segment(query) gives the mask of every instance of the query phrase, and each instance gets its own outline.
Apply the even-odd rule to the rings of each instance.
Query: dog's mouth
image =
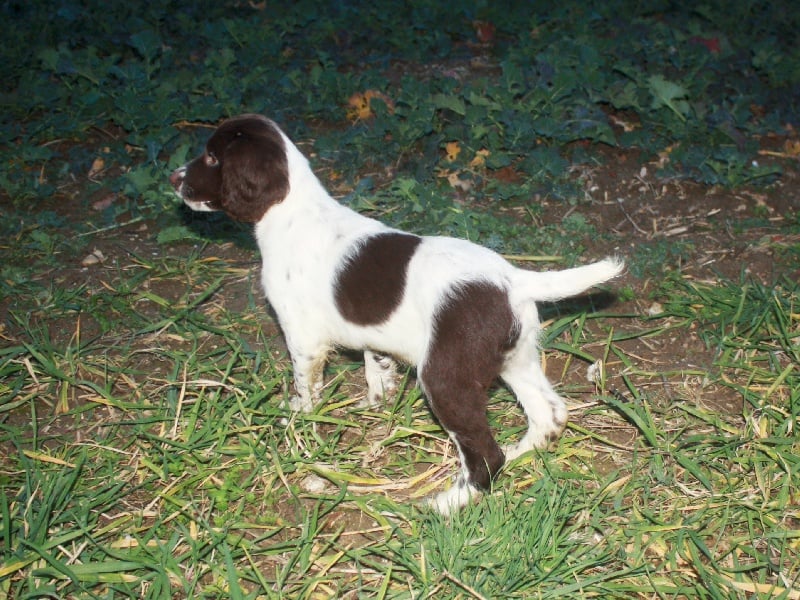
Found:
[[[201,202],[195,199],[196,194],[194,189],[188,185],[184,181],[179,187],[176,191],[181,198],[188,202],[189,201],[197,203],[197,202]]]
[[[187,190],[182,190],[182,194],[179,190],[178,194],[185,204],[195,211],[202,212],[214,212],[218,209],[213,208],[212,204],[212,200],[206,199],[196,199],[192,197],[192,194],[188,193]]]
[[[185,166],[177,169],[170,175],[169,180],[177,196],[188,206],[193,210],[205,212],[212,212],[216,210],[213,206],[213,200],[208,198],[200,198],[197,190],[188,183],[186,179],[187,168]]]
[[[192,205],[205,204],[209,204],[210,200],[203,200],[195,198],[197,195],[195,189],[182,180],[173,185],[174,191],[179,198],[185,202]]]

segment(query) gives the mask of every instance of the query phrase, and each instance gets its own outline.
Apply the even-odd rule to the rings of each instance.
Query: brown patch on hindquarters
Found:
[[[353,323],[360,325],[375,325],[386,321],[402,300],[405,290],[408,265],[421,240],[420,236],[396,232],[388,232],[369,237],[345,263],[337,276],[335,287],[335,300],[337,308],[344,318]]]
[[[441,424],[451,435],[459,448],[471,483],[480,489],[489,489],[492,479],[504,464],[505,458],[490,429],[486,412],[489,386],[497,379],[508,353],[517,343],[520,333],[520,326],[510,306],[506,291],[492,284],[478,281],[464,284],[454,291],[436,315],[434,326],[435,334],[425,363],[420,369],[420,379],[434,413]]]

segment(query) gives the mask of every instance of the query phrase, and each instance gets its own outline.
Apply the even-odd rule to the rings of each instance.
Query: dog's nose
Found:
[[[174,189],[178,191],[185,177],[186,167],[181,167],[172,172],[173,173],[169,176],[169,180]]]

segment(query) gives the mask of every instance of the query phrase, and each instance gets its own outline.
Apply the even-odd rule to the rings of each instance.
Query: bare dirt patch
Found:
[[[767,187],[746,187],[734,190],[699,184],[693,181],[661,178],[658,171],[662,160],[642,161],[639,152],[608,149],[603,152],[604,162],[595,168],[582,169],[581,175],[585,180],[588,205],[581,205],[580,210],[590,218],[600,232],[614,232],[615,244],[596,244],[592,249],[598,252],[616,249],[624,255],[634,254],[640,245],[661,242],[681,247],[679,268],[686,274],[700,279],[725,277],[736,280],[744,273],[770,285],[782,275],[798,278],[797,246],[800,240],[797,235],[785,235],[781,230],[784,225],[796,222],[800,202],[798,160],[789,158],[780,161],[784,173],[780,180]],[[566,214],[560,206],[546,206],[546,214],[557,221]]]

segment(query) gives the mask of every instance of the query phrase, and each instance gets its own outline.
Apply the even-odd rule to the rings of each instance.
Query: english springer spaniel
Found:
[[[320,399],[324,366],[331,351],[338,347],[364,351],[368,401],[374,404],[396,389],[394,358],[416,367],[419,383],[437,420],[452,438],[461,459],[461,474],[450,488],[429,500],[442,514],[466,504],[474,493],[486,490],[505,462],[543,444],[560,433],[567,420],[567,406],[547,381],[539,362],[537,339],[540,331],[536,302],[558,300],[578,294],[621,273],[624,262],[614,258],[563,271],[537,272],[516,268],[494,252],[464,240],[442,237],[423,237],[395,229],[357,213],[335,201],[322,186],[303,155],[275,123],[259,115],[247,114],[226,120],[209,139],[203,154],[171,173],[170,182],[182,200],[195,211],[223,211],[235,220],[253,223],[263,262],[262,285],[283,329],[293,365],[296,395],[291,401],[292,409],[309,412]],[[495,442],[486,414],[488,388],[499,377],[510,387],[527,416],[528,430],[518,443],[504,450]]]

